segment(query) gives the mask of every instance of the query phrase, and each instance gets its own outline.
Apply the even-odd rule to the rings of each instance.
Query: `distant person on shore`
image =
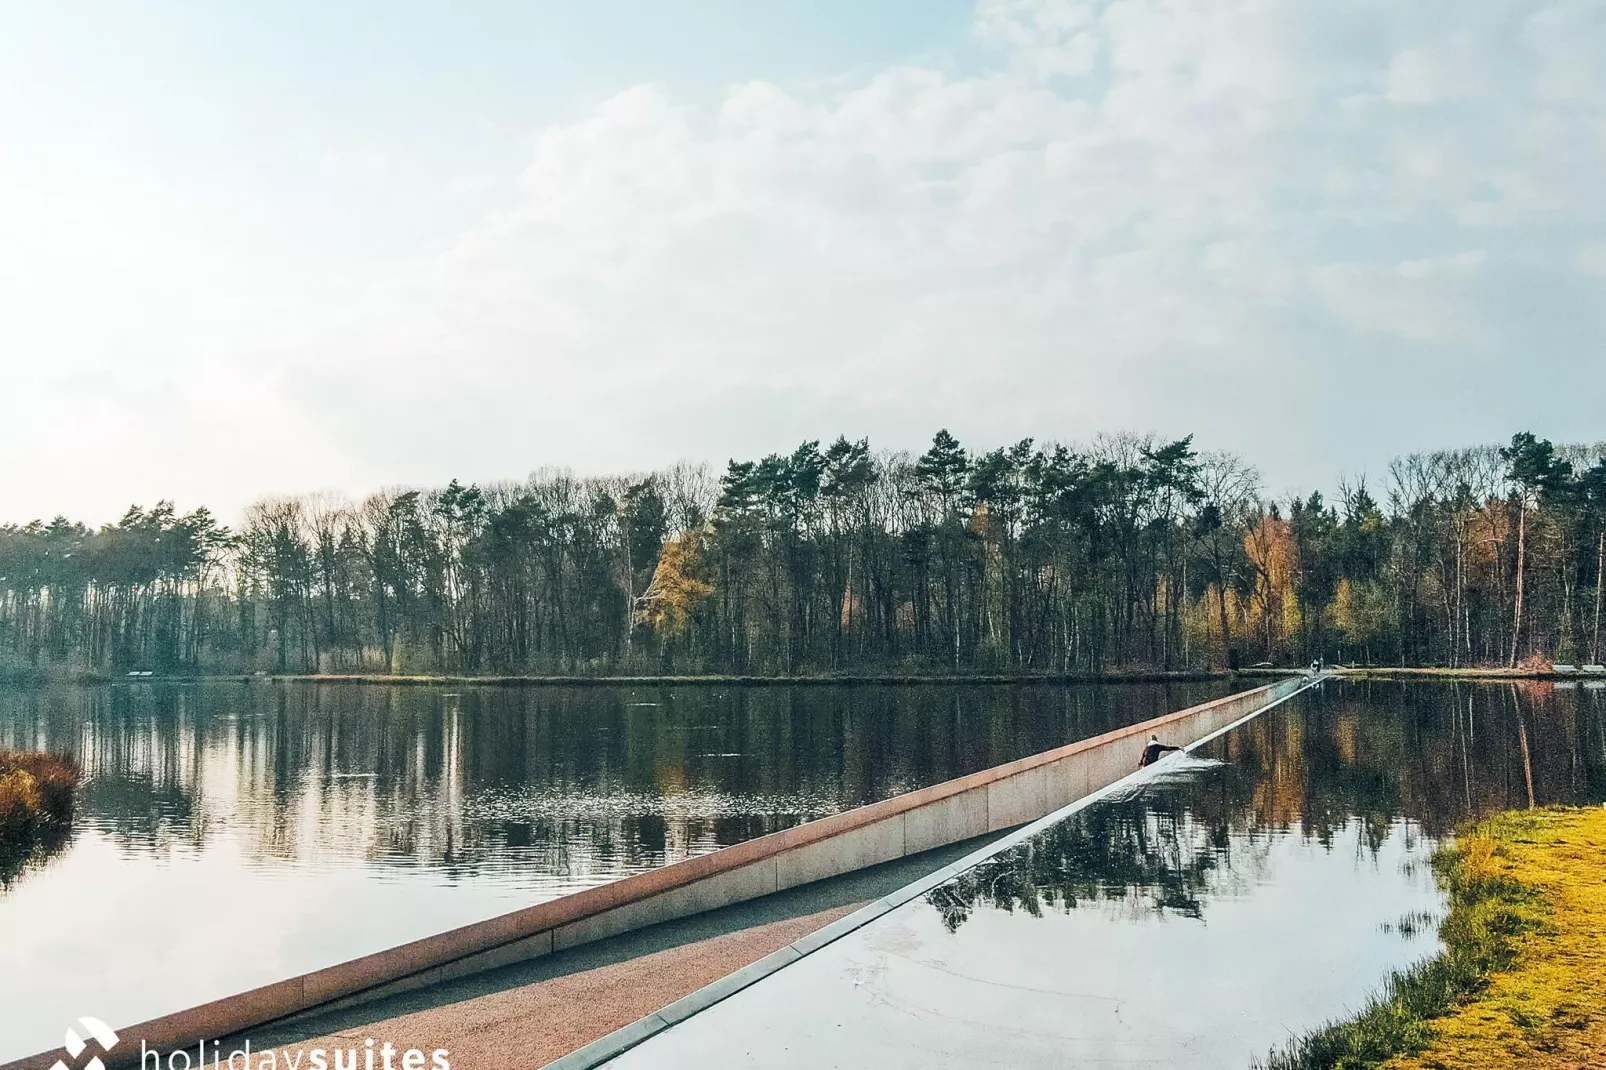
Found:
[[[1182,747],[1166,745],[1159,742],[1157,735],[1152,735],[1145,748],[1138,764],[1138,768],[1144,768],[1158,761],[1164,753],[1179,751]]]

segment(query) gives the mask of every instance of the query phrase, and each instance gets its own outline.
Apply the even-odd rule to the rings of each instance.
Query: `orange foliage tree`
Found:
[[[1298,568],[1298,552],[1290,523],[1273,508],[1265,512],[1245,531],[1244,548],[1253,581],[1249,626],[1263,634],[1266,658],[1275,657],[1280,641],[1299,627],[1299,608],[1293,582]]]
[[[654,633],[666,639],[672,639],[685,634],[699,609],[714,593],[714,586],[699,577],[703,532],[691,531],[663,542],[651,582],[637,600],[636,622],[652,629]]]

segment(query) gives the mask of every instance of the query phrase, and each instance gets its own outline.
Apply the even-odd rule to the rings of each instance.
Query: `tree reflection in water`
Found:
[[[1074,909],[1089,899],[1126,904],[1130,909],[1168,911],[1187,917],[1203,917],[1202,892],[1223,867],[1230,840],[1226,826],[1198,821],[1173,797],[1115,802],[1091,808],[1078,818],[1068,820],[974,868],[928,894],[928,902],[937,909],[949,931],[956,930],[980,903],[1011,913],[1018,909],[1037,918],[1047,909]]]
[[[346,866],[439,871],[454,880],[486,879],[565,890],[670,862],[1150,718],[1246,685],[1208,682],[1076,687],[600,687],[496,688],[209,683],[0,690],[0,746],[76,755],[86,772],[79,827],[116,844],[130,861],[202,855],[226,839],[254,866]]]
[[[1294,835],[1325,850],[1353,841],[1374,858],[1390,835],[1443,837],[1471,817],[1516,806],[1606,801],[1606,696],[1588,691],[1558,691],[1546,685],[1490,685],[1348,684],[1300,699],[1200,750],[1224,764],[1192,766],[1188,777],[1151,784],[1129,797],[1101,802],[960,875],[926,895],[951,932],[982,907],[1033,915],[1094,905],[1202,919],[1207,899],[1255,879],[1273,835]]]

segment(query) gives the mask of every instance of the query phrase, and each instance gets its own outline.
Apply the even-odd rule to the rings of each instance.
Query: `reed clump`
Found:
[[[1412,969],[1397,973],[1358,1015],[1308,1034],[1267,1058],[1265,1070],[1363,1070],[1492,1070],[1520,1065],[1533,1070],[1574,1070],[1606,1061],[1606,809],[1551,808],[1504,813],[1472,827],[1434,858],[1435,873],[1448,894],[1450,909],[1440,929],[1444,952]]]
[[[71,758],[43,753],[0,750],[0,880],[8,880],[42,849],[47,849],[63,840],[71,826],[80,769]]]

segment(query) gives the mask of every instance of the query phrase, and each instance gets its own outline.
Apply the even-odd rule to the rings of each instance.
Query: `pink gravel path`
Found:
[[[452,1070],[533,1070],[773,952],[862,906],[852,903],[810,915],[765,924],[557,978],[367,1024],[278,1048],[280,1070],[297,1051],[358,1049],[359,1066],[365,1066],[366,1040],[374,1038],[376,1051],[387,1040],[400,1052],[415,1047],[428,1055],[438,1049],[447,1049]],[[251,1064],[254,1070],[260,1056],[253,1050]],[[310,1065],[304,1055],[298,1065],[304,1070]],[[374,1070],[384,1070],[376,1053]],[[398,1055],[392,1068],[403,1070]]]

